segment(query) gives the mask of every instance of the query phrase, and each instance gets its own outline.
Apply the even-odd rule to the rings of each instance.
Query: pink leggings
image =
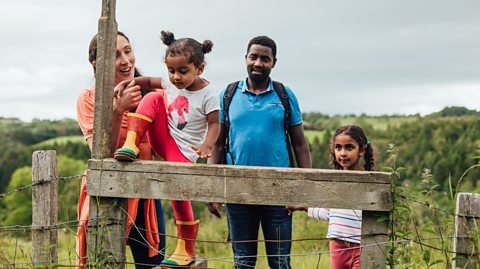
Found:
[[[335,240],[331,239],[329,243],[330,249],[330,253],[331,269],[358,269],[360,266],[360,244],[350,242],[341,240]]]
[[[157,154],[164,158],[165,161],[180,162],[192,162],[184,156],[178,147],[175,141],[171,135],[168,128],[168,122],[165,103],[163,95],[161,93],[151,92],[144,97],[137,108],[136,113],[144,115],[153,120],[153,121],[148,130],[148,139],[151,146]],[[171,201],[176,221],[194,221],[194,214],[190,201]]]

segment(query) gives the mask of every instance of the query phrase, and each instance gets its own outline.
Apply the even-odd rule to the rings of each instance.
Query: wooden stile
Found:
[[[119,162],[113,159],[89,160],[89,177],[101,178],[101,180],[88,182],[88,191],[90,195],[113,197],[125,197],[160,198],[170,200],[190,200],[210,202],[272,205],[298,205],[322,207],[361,209],[375,211],[389,211],[391,207],[391,197],[390,174],[378,172],[348,172],[336,170],[234,166],[194,164],[152,161]]]
[[[387,221],[379,221],[380,217],[387,220],[392,207],[391,178],[390,173],[332,170],[263,167],[214,165],[175,163],[171,162],[151,161],[119,162],[113,159],[93,160],[89,161],[88,176],[101,179],[88,182],[87,188],[90,195],[112,197],[160,198],[170,200],[189,200],[209,202],[274,205],[301,205],[315,207],[344,208],[364,210],[362,224],[363,229],[362,244],[370,246],[361,251],[361,268],[386,268]]]

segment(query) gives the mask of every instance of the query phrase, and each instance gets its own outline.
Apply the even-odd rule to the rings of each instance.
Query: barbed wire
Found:
[[[0,199],[2,199],[6,197],[21,191],[31,188],[35,186],[41,185],[46,183],[50,181],[41,180],[43,181],[36,182],[28,185],[22,186],[16,189],[3,193],[0,194]],[[57,180],[61,180],[65,181],[77,178],[81,178],[83,174],[81,175],[76,175],[72,176],[60,177],[56,178]]]
[[[55,230],[82,226],[77,219],[47,226],[31,225],[24,225],[0,226],[0,231],[20,231],[35,230],[39,229],[44,230]],[[436,251],[440,251],[444,253],[456,254],[456,252],[437,247],[423,242],[430,240],[441,240],[455,238],[455,236],[449,237],[441,237],[416,240],[407,238],[402,238],[396,241],[376,242],[369,245],[361,245],[352,249],[369,247],[387,244],[395,244],[414,243]],[[347,237],[326,238],[309,238],[286,240],[261,240],[225,241],[201,240],[195,240],[200,243],[223,244],[230,244],[258,242],[280,242],[319,241],[334,239],[347,239]],[[406,195],[399,195],[400,198],[428,207],[428,208],[446,213],[451,216],[458,216],[455,213],[435,206],[427,202],[420,201]],[[0,199],[35,186],[43,184],[49,181],[41,181],[36,183],[30,184],[5,193],[0,194]],[[291,254],[287,255],[292,257],[318,255],[330,253],[335,251],[318,251],[313,253]],[[220,261],[231,262],[232,258],[235,260],[235,257],[218,257],[216,258],[201,258],[210,261]],[[58,177],[57,180],[67,181],[73,179],[81,178],[84,174],[64,177]],[[155,232],[136,226],[133,220],[133,227],[139,231],[155,233]],[[256,257],[277,257],[286,255],[256,255]],[[149,245],[147,240],[143,238],[144,242],[137,240],[140,244],[143,244],[148,247],[153,247]],[[173,238],[180,238],[176,236],[157,232],[158,234]],[[103,219],[113,219],[107,218],[92,218],[87,221],[97,221]],[[364,234],[360,236],[388,235],[390,234]],[[75,266],[62,265],[60,263],[58,267],[77,267]],[[161,250],[157,253],[164,255],[166,254],[164,250]],[[456,238],[470,238],[467,236],[456,236]],[[120,223],[111,223],[111,225],[116,225]],[[131,238],[125,237],[129,240],[136,240]],[[76,233],[70,230],[69,232],[74,233],[77,237]],[[23,263],[14,263],[20,265]],[[129,214],[122,209],[127,215]],[[126,263],[129,264],[137,264],[135,263]],[[138,233],[143,237],[142,233]],[[28,265],[32,263],[24,263]]]
[[[343,249],[344,250],[348,250],[361,249],[376,246],[388,244],[397,244],[414,243],[422,245],[433,250],[445,252],[446,250],[424,243],[422,241],[438,240],[442,239],[439,237],[434,237],[430,238],[425,238],[420,241],[407,238],[400,239],[395,241],[388,241],[369,244],[355,246]],[[317,255],[333,253],[339,250],[321,250],[317,251],[308,253],[295,253],[280,255],[255,255],[255,257],[286,257],[284,256],[296,257],[317,256]],[[235,258],[248,258],[254,256],[227,256],[225,257],[216,257],[212,258],[204,257],[199,257],[199,259],[209,261],[214,261],[227,262],[232,263],[232,258],[236,263]],[[65,265],[59,264],[58,268],[59,267],[67,268],[76,267],[75,265]],[[147,242],[136,241],[148,247],[152,247]],[[68,259],[58,260],[58,264],[64,261],[71,261],[71,257]],[[31,263],[15,263],[14,265],[31,265]],[[147,264],[142,264],[131,262],[127,262],[127,264],[142,265],[149,265]],[[132,238],[124,237],[118,237],[116,238],[127,239],[132,240]],[[226,243],[230,244],[232,242],[215,242],[218,243]],[[446,251],[451,254],[455,254],[455,252],[451,251]],[[75,221],[70,221],[61,224],[67,224]],[[159,252],[158,253],[163,255],[167,254],[164,252]],[[209,243],[212,241],[198,241],[203,242]],[[316,240],[310,238],[306,240]],[[294,241],[302,241],[301,240],[291,240]],[[465,238],[468,236],[460,236]],[[139,227],[133,226],[137,229]],[[454,238],[453,236],[447,238]],[[477,255],[474,252],[473,255]],[[257,240],[260,242],[261,240]]]
[[[408,197],[404,195],[398,195],[399,197],[413,202],[427,207],[431,209],[432,209],[443,212],[449,215],[453,216],[457,216],[459,215],[455,213],[441,208],[435,206],[427,202],[420,201],[410,197]]]

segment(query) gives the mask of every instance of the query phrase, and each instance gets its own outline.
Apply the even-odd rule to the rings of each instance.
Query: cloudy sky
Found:
[[[330,114],[424,114],[439,110],[446,106],[465,106],[472,109],[480,109],[480,2],[476,0],[449,1],[445,0],[408,0],[396,1],[374,0],[341,0],[337,1],[311,0],[290,1],[286,0],[191,0],[177,1],[117,0],[117,21],[120,29],[130,37],[137,57],[137,65],[145,75],[156,76],[164,74],[163,54],[165,49],[158,37],[161,30],[171,30],[179,37],[193,37],[201,41],[211,39],[214,44],[213,52],[207,56],[207,68],[204,75],[219,91],[229,82],[246,77],[244,58],[247,43],[252,36],[267,35],[276,40],[278,47],[278,63],[272,74],[273,79],[282,81],[293,88],[304,112],[315,111]],[[17,117],[28,121],[34,118],[47,119],[76,118],[75,103],[80,92],[94,83],[92,69],[87,60],[88,43],[96,31],[101,8],[101,0],[37,0],[2,1],[0,21],[0,117]]]

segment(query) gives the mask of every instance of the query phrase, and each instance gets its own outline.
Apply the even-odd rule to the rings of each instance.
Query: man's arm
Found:
[[[222,122],[220,125],[220,130],[216,141],[213,145],[212,150],[212,156],[208,159],[208,163],[211,164],[220,164],[223,162],[224,158],[225,150],[226,130],[225,126]]]
[[[289,132],[292,146],[297,162],[299,168],[310,168],[312,167],[311,163],[311,159],[309,149],[309,147],[304,135],[303,124],[297,124],[289,127]]]
[[[225,150],[226,130],[225,126],[222,122],[220,125],[220,129],[218,137],[215,143],[212,148],[212,156],[208,159],[207,163],[210,164],[220,164],[223,162],[224,158]],[[220,218],[221,214],[219,209],[219,205],[216,203],[211,202],[209,203],[208,204],[208,209],[211,213]]]

